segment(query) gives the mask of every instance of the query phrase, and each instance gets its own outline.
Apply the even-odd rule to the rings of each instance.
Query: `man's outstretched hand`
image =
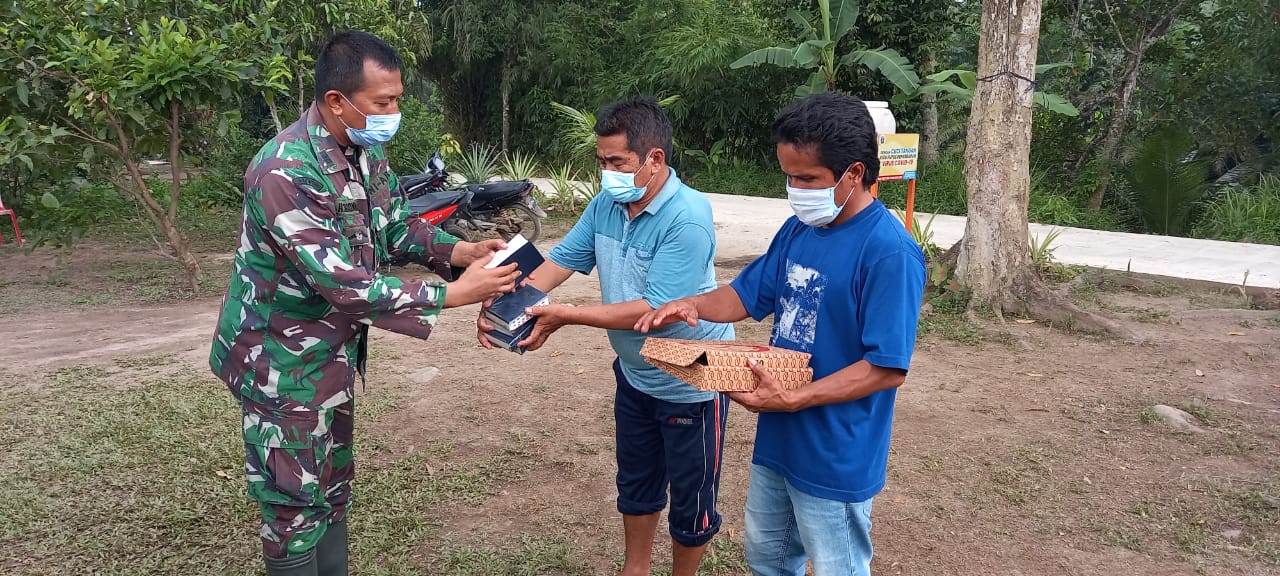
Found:
[[[525,347],[527,351],[535,351],[543,346],[551,334],[567,324],[565,316],[566,305],[560,304],[550,304],[543,306],[530,307],[526,309],[526,314],[538,320],[528,338],[516,344],[520,346]]]
[[[517,264],[513,263],[494,268],[484,268],[492,259],[492,254],[487,255],[472,262],[459,279],[449,283],[445,296],[444,308],[452,308],[486,301],[515,290],[515,283],[519,276]]]
[[[478,242],[458,241],[453,250],[450,258],[452,266],[467,267],[479,260],[507,247],[506,242],[500,239],[494,239]]]
[[[692,326],[696,326],[699,319],[699,313],[696,305],[692,300],[687,298],[669,302],[656,309],[645,314],[635,323],[634,330],[643,333],[648,333],[651,329],[659,328],[678,321],[683,321]]]

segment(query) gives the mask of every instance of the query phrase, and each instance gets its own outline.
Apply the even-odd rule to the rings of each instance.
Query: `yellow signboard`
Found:
[[[916,179],[918,167],[919,141],[919,134],[878,134],[878,152],[880,164],[880,169],[878,181],[897,180],[912,180]]]

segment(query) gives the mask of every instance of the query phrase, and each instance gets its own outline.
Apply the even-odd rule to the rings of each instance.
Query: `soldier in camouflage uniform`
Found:
[[[479,302],[513,289],[516,265],[483,269],[502,242],[464,243],[410,215],[382,146],[397,128],[401,62],[393,49],[377,38],[360,32],[336,34],[323,49],[316,63],[316,102],[302,118],[263,146],[246,171],[243,223],[232,279],[221,311],[211,352],[211,368],[226,383],[242,407],[248,495],[259,501],[263,520],[260,533],[268,575],[325,576],[347,574],[346,509],[351,498],[354,383],[357,372],[362,378],[369,326],[427,339],[442,309]],[[378,272],[391,259],[407,259],[450,279],[451,265],[469,267],[456,282],[404,280]]]

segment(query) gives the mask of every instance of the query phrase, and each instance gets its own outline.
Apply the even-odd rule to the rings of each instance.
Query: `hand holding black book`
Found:
[[[501,266],[514,262],[518,265],[519,276],[516,282],[516,290],[495,299],[484,311],[484,318],[495,328],[485,334],[486,338],[496,346],[521,354],[526,350],[517,344],[529,337],[537,320],[524,313],[530,307],[549,304],[549,296],[539,289],[526,283],[527,277],[542,264],[545,260],[536,247],[520,234],[508,241],[508,248],[496,253],[486,268]]]

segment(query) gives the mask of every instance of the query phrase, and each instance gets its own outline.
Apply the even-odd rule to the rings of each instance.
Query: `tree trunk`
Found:
[[[277,133],[282,132],[283,128],[278,111],[278,106],[273,95],[266,98],[271,118]]]
[[[169,104],[170,112],[169,133],[169,161],[171,173],[170,200],[166,216],[168,221],[176,221],[178,206],[178,202],[180,197],[183,168],[181,155],[180,108],[180,103],[176,100],[171,100]]]
[[[131,182],[127,185],[112,181],[118,189],[136,200],[144,213],[153,224],[165,237],[173,257],[184,265],[190,287],[194,293],[199,290],[200,268],[187,243],[187,238],[178,231],[176,220],[176,204],[178,197],[174,190],[181,191],[177,175],[181,173],[180,156],[175,151],[179,152],[180,138],[171,132],[170,147],[171,174],[175,180],[171,192],[171,205],[175,216],[168,216],[166,210],[151,196],[149,189],[133,156],[130,140],[111,108],[106,108],[108,125],[116,132],[118,147],[114,149],[124,163]],[[171,130],[175,132],[181,128],[175,120],[179,104],[171,102]]]
[[[927,104],[924,111],[923,136],[924,144],[921,151],[922,163],[927,166],[935,163],[939,154],[939,126],[938,113],[935,94],[924,94],[921,99]]]
[[[299,117],[305,116],[306,110],[307,109],[304,85],[303,73],[300,70],[297,74],[298,102]]]
[[[1089,198],[1088,208],[1095,212],[1100,210],[1113,177],[1118,146],[1126,128],[1130,111],[1132,96],[1138,82],[1144,57],[1149,48],[1166,35],[1170,31],[1177,16],[1192,4],[1190,0],[1182,0],[1172,6],[1153,23],[1140,31],[1132,46],[1128,45],[1117,25],[1116,32],[1125,53],[1126,59],[1122,82],[1117,88],[1114,106],[1114,117],[1106,136],[1101,154],[1103,169],[1098,186]],[[1110,8],[1107,5],[1107,14],[1111,17]]]
[[[937,159],[940,145],[938,141],[939,135],[938,112],[935,93],[927,93],[922,95],[922,100],[926,105],[924,114],[921,155],[922,164],[926,166],[932,165]],[[934,73],[935,59],[932,50],[928,54],[923,72],[925,75]]]
[[[1034,79],[1042,0],[983,0],[977,76],[988,80],[978,82],[973,98],[965,154],[965,168],[969,209],[964,237],[953,250],[959,250],[955,257],[957,282],[971,290],[970,312],[987,305],[1002,320],[1005,312],[1035,316],[1048,321],[1096,331],[1122,333],[1114,323],[1081,310],[1048,290],[1036,274],[1029,256],[1029,231],[1027,215],[1030,183],[1029,166],[1033,103],[1033,87],[1023,78]]]
[[[1088,201],[1088,210],[1095,212],[1100,210],[1114,173],[1117,153],[1129,116],[1132,96],[1137,84],[1145,51],[1144,47],[1140,46],[1137,52],[1126,52],[1127,57],[1122,81],[1116,92],[1113,118],[1104,139],[1100,157],[1103,168],[1097,188],[1091,194]]]
[[[502,153],[504,158],[509,158],[509,139],[510,131],[509,100],[510,96],[512,71],[508,59],[504,57],[503,62],[501,84],[502,128]]]

